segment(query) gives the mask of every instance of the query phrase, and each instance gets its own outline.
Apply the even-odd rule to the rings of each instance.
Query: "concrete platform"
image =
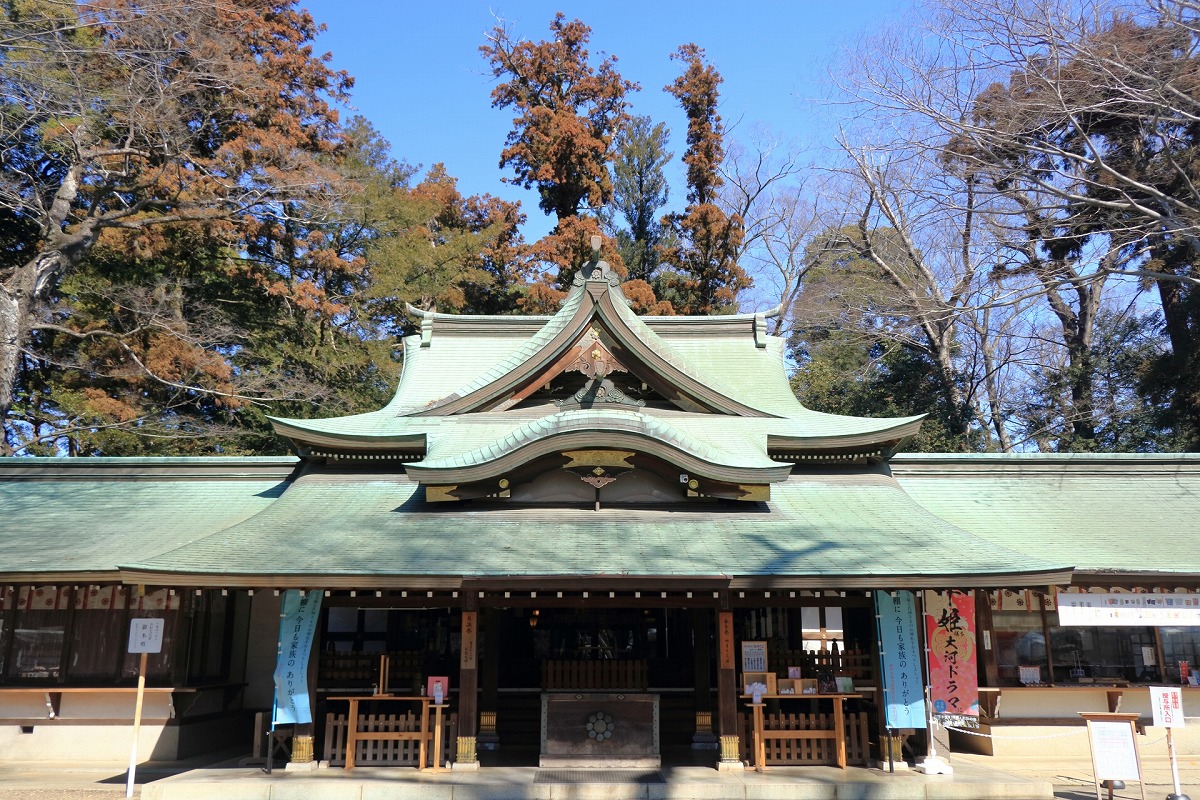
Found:
[[[213,758],[139,766],[137,794],[145,800],[263,800],[346,798],[362,800],[387,797],[403,800],[636,800],[987,800],[1049,800],[1094,800],[1091,759],[1035,758],[1002,758],[952,753],[953,776],[923,776],[911,771],[892,775],[873,769],[775,768],[763,775],[749,771],[719,772],[709,767],[669,766],[656,771],[662,777],[646,781],[643,770],[620,774],[604,773],[606,783],[554,782],[555,775],[564,771],[522,766],[489,766],[473,772],[418,773],[410,768],[359,768],[348,774],[340,768],[266,775],[256,768],[241,766],[233,753],[222,762],[213,763]],[[0,765],[0,800],[103,800],[124,797],[124,763],[68,767],[58,764],[27,762]],[[1147,800],[1160,800],[1172,791],[1170,769],[1160,742],[1148,743],[1141,753]],[[1178,761],[1183,793],[1200,798],[1200,754],[1182,753]],[[1117,800],[1140,800],[1140,786],[1133,781],[1116,793]]]
[[[349,773],[339,767],[307,772],[276,772],[269,776],[259,770],[233,766],[195,770],[148,784],[141,791],[142,800],[373,800],[391,797],[418,800],[1051,800],[1053,784],[1003,773],[984,766],[963,763],[953,776],[925,776],[912,771],[889,773],[878,769],[819,767],[776,767],[765,773],[751,771],[720,771],[707,767],[665,767],[658,770],[549,770],[530,767],[492,767],[470,772],[419,773],[411,768],[359,767]]]

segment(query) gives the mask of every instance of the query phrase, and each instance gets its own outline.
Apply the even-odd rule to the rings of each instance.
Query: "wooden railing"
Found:
[[[612,690],[645,691],[648,685],[648,663],[644,660],[548,660],[542,662],[542,689],[549,691],[573,690],[586,691],[605,691]]]
[[[832,738],[775,738],[770,736],[770,731],[832,731],[834,724],[832,713],[781,713],[765,715],[764,722],[767,733],[765,740],[766,765],[831,765],[836,763],[836,744]],[[868,764],[870,759],[867,712],[846,712],[845,719],[846,760],[848,764]],[[738,713],[738,726],[742,761],[752,760],[753,725],[749,713]]]
[[[418,766],[419,739],[401,740],[359,740],[356,744],[355,762],[357,766],[383,765],[400,766]],[[421,718],[419,713],[408,712],[388,714],[358,714],[358,730],[364,732],[420,732]],[[333,766],[344,766],[346,759],[347,713],[331,713],[326,714],[324,745],[324,758]],[[443,718],[442,751],[441,764],[449,764],[456,759],[457,713],[452,713]],[[427,738],[431,743],[434,737],[431,731]]]

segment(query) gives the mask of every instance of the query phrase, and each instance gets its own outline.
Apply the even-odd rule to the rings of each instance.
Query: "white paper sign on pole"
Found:
[[[136,618],[131,620],[127,653],[160,653],[162,647],[164,631],[164,620],[160,618]]]
[[[1182,693],[1180,687],[1170,687],[1150,686],[1154,726],[1168,728],[1183,727],[1185,723],[1182,704]]]

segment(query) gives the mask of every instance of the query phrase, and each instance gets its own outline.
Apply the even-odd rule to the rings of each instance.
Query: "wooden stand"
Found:
[[[752,710],[753,730],[753,755],[754,769],[759,772],[766,772],[766,741],[774,739],[830,739],[834,742],[836,766],[843,769],[847,768],[847,757],[845,739],[845,723],[843,703],[846,698],[860,698],[861,694],[853,693],[838,693],[840,694],[762,695],[763,700],[831,700],[833,706],[834,728],[830,730],[767,730],[764,726],[763,703],[753,703],[750,696],[742,695]]]
[[[391,741],[414,740],[419,741],[418,771],[426,770],[427,751],[431,738],[433,746],[431,771],[437,774],[441,768],[441,740],[443,711],[449,704],[433,704],[430,696],[357,695],[327,697],[328,701],[348,701],[349,707],[346,730],[346,750],[345,769],[354,769],[356,743],[360,740],[378,740]],[[361,701],[378,702],[419,702],[421,709],[421,723],[418,731],[358,731],[358,706]],[[435,713],[434,731],[429,730],[429,712],[432,705]]]
[[[1141,716],[1136,713],[1125,713],[1079,712],[1087,722],[1095,788],[1097,800],[1103,800],[1101,794],[1101,783],[1105,781],[1123,780],[1135,780],[1139,782],[1142,800],[1146,800],[1145,784],[1141,772],[1140,754],[1136,742],[1136,724]]]

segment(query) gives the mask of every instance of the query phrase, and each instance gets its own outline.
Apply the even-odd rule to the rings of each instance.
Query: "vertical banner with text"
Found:
[[[927,645],[929,649],[929,678],[933,711],[942,724],[963,727],[977,727],[979,713],[978,682],[976,658],[975,609],[973,593],[954,590],[939,592],[925,592],[925,628]]]
[[[274,675],[275,693],[275,705],[273,725],[310,723],[312,719],[308,685],[307,669],[324,591],[313,591],[287,590],[283,593],[277,665]]]
[[[922,673],[917,635],[917,618],[913,593],[908,591],[877,591],[875,595],[876,613],[878,621],[883,671],[883,689],[886,712],[886,727],[890,729],[925,727],[925,717]]]

